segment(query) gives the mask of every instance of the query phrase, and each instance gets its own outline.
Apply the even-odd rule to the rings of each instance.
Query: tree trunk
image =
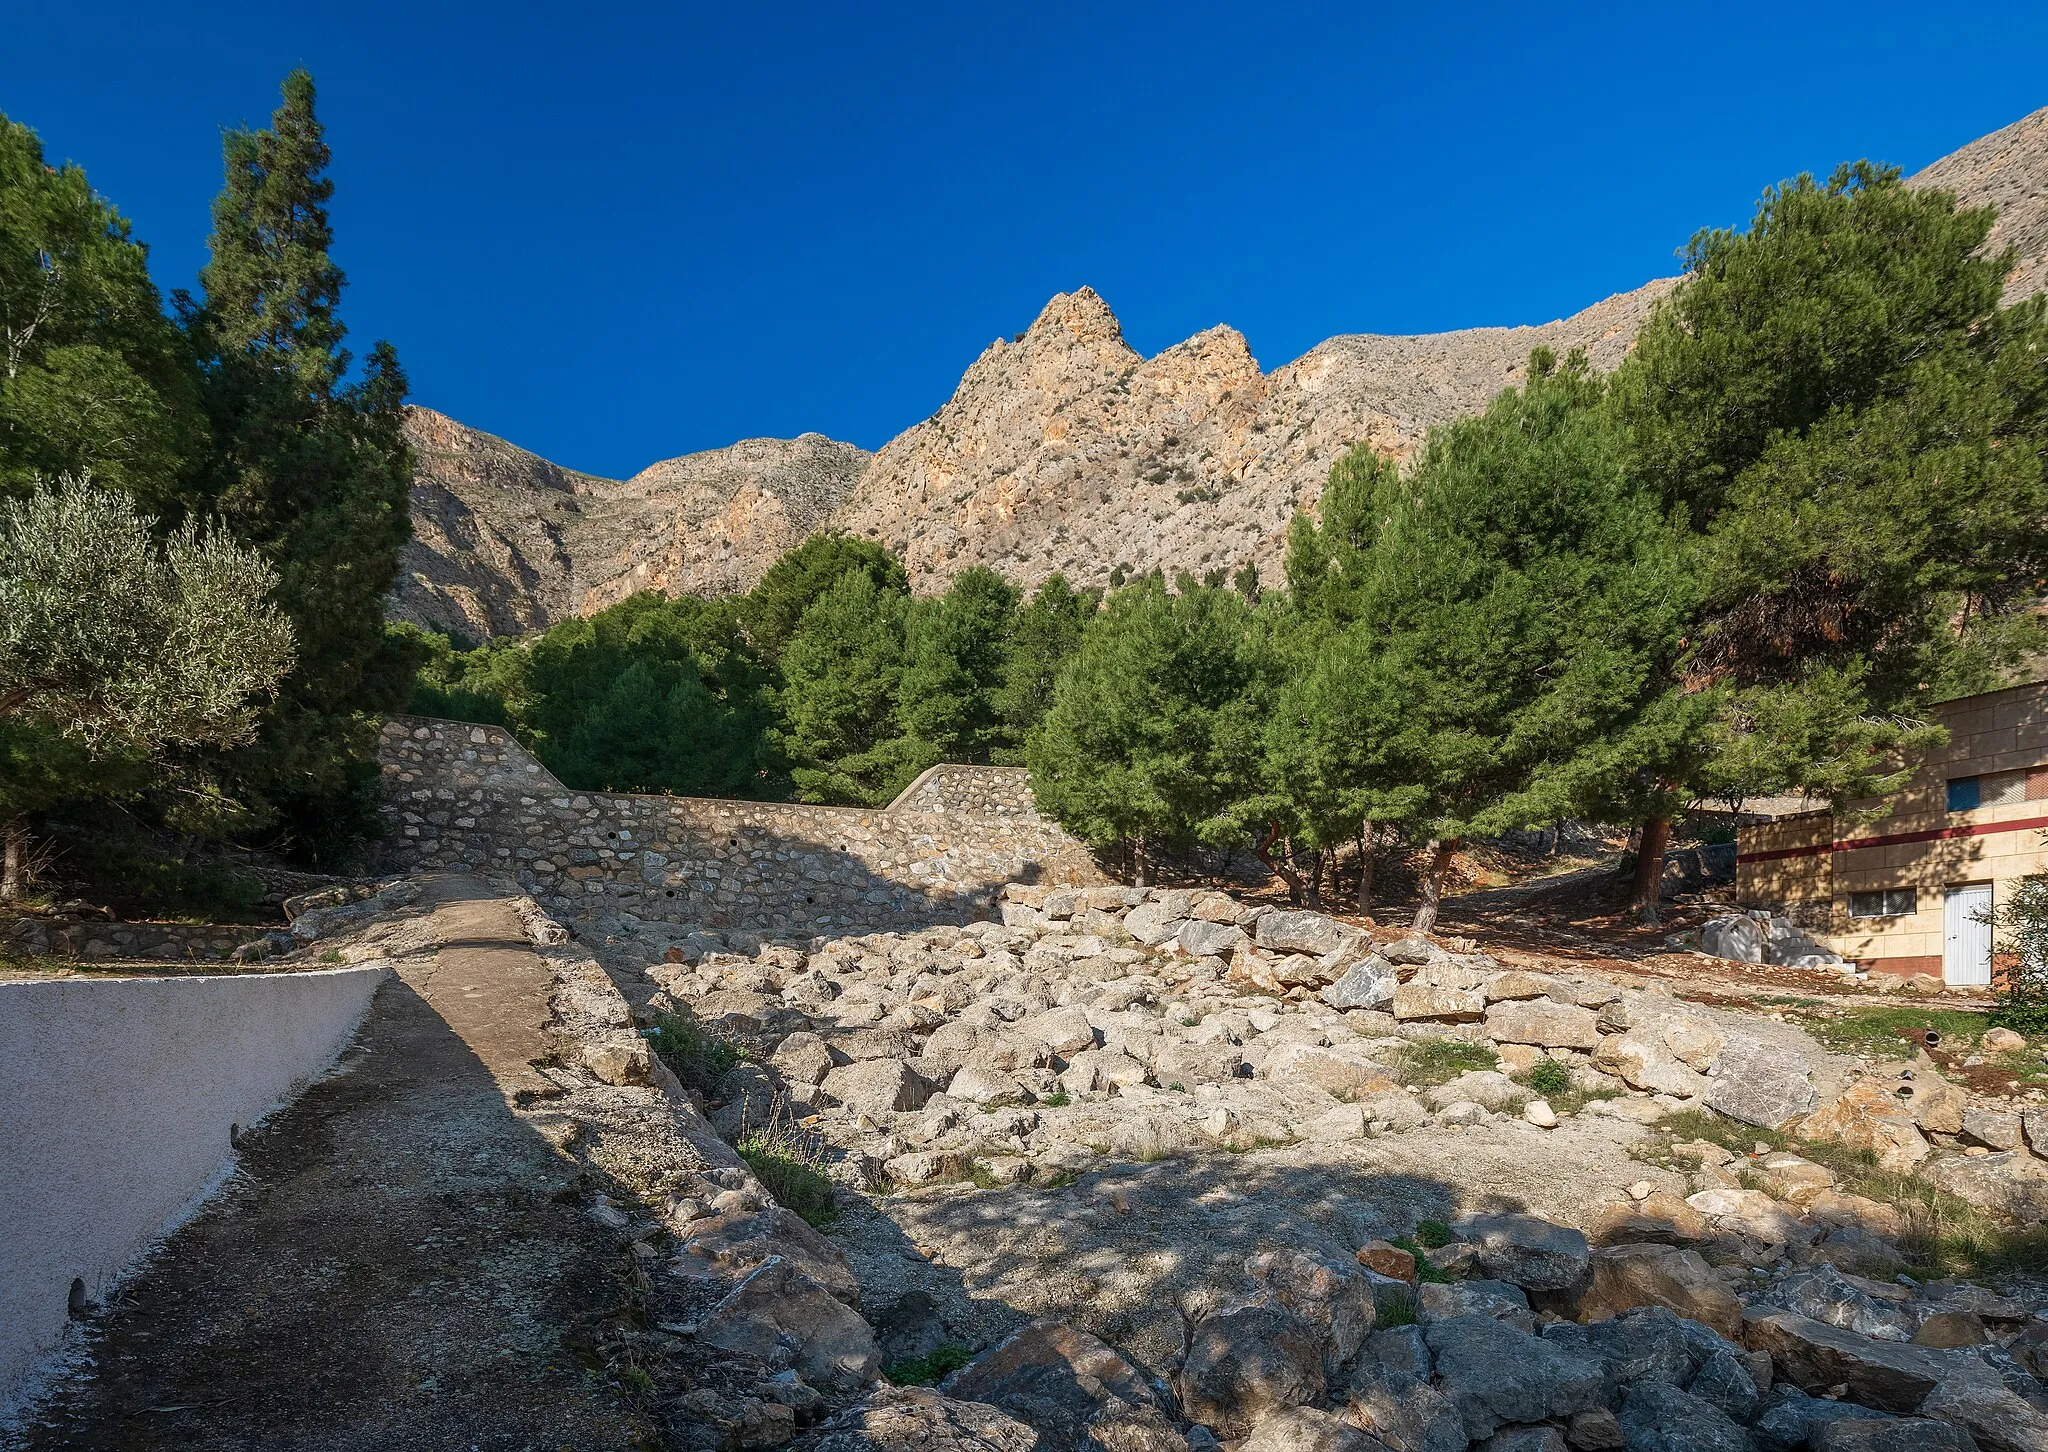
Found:
[[[1281,835],[1277,823],[1269,823],[1264,837],[1254,848],[1255,854],[1267,869],[1286,883],[1290,896],[1290,905],[1298,907],[1301,903],[1302,884],[1299,875],[1288,866],[1274,858],[1271,851],[1273,843],[1279,840]]]
[[[1133,885],[1141,890],[1147,887],[1146,876],[1146,861],[1143,848],[1143,840],[1141,836],[1132,840]]]
[[[0,902],[17,902],[24,893],[29,842],[27,814],[21,813],[13,816],[0,825]]]
[[[1363,824],[1358,838],[1360,854],[1360,877],[1355,910],[1361,916],[1370,915],[1373,893],[1374,863],[1372,851],[1373,825],[1368,818]]]
[[[1451,859],[1459,844],[1459,838],[1431,839],[1425,849],[1429,855],[1429,863],[1422,886],[1422,898],[1413,921],[1413,931],[1425,933],[1432,931],[1437,919],[1441,898],[1443,879]]]
[[[1629,907],[1636,920],[1643,926],[1654,927],[1659,925],[1663,859],[1669,842],[1671,823],[1669,816],[1653,816],[1645,819],[1641,826]]]

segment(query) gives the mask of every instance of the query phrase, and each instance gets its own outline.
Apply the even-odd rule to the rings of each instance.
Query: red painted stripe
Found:
[[[1863,839],[1836,839],[1826,843],[1742,855],[1740,861],[1750,863],[1886,846],[1982,836],[2032,829],[2048,829],[2048,816],[1995,823],[1976,824],[1950,828],[1925,830]]]

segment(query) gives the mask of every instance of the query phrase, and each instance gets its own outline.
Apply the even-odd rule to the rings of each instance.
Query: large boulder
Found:
[[[1051,1009],[1021,1021],[1018,1026],[1019,1033],[1044,1043],[1059,1055],[1067,1055],[1093,1047],[1096,1042],[1096,1031],[1081,1008],[1073,1005]]]
[[[1485,1033],[1496,1042],[1551,1048],[1591,1050],[1600,1043],[1596,1014],[1589,1009],[1561,1004],[1542,998],[1494,1002],[1485,1012]]]
[[[835,1062],[825,1040],[815,1032],[802,1031],[786,1035],[769,1058],[770,1065],[790,1084],[817,1085],[829,1074]]]
[[[861,1316],[786,1259],[775,1255],[762,1263],[725,1296],[698,1325],[698,1342],[770,1362],[780,1345],[793,1340],[797,1347],[795,1368],[805,1380],[817,1385],[862,1386],[874,1377],[881,1363],[872,1330]]]
[[[1422,1283],[1417,1289],[1417,1307],[1423,1323],[1470,1315],[1486,1315],[1533,1334],[1535,1322],[1527,1294],[1518,1286],[1503,1280],[1473,1279],[1469,1280]]]
[[[1799,1131],[1805,1138],[1839,1142],[1850,1148],[1873,1153],[1880,1168],[1900,1173],[1909,1172],[1932,1152],[1909,1111],[1904,1110],[1878,1079],[1866,1077],[1853,1083],[1803,1121]]]
[[[1921,1418],[1886,1418],[1870,1416],[1863,1408],[1851,1408],[1856,1415],[1830,1419],[1818,1425],[1808,1445],[1818,1452],[1981,1452],[1978,1442],[1962,1428],[1948,1422]]]
[[[1528,1090],[1497,1070],[1471,1070],[1426,1091],[1424,1097],[1433,1108],[1442,1109],[1457,1103],[1475,1103],[1496,1111],[1508,1109],[1528,1098]]]
[[[1926,1415],[1966,1428],[1983,1452],[2039,1452],[2048,1446],[2048,1414],[2014,1392],[1988,1367],[1977,1365],[1962,1367],[1936,1388],[1919,1409]],[[2038,1395],[2039,1384],[2026,1377],[2029,1392]]]
[[[1466,1434],[1475,1439],[1487,1437],[1504,1425],[1539,1422],[1595,1409],[1602,1404],[1606,1373],[1598,1363],[1572,1354],[1491,1317],[1471,1315],[1435,1321],[1424,1327],[1424,1339],[1433,1357],[1442,1389],[1457,1408]]]
[[[1040,1438],[1030,1427],[990,1405],[955,1400],[922,1388],[881,1387],[825,1424],[822,1435],[812,1446],[812,1452],[1035,1452]]]
[[[1194,1043],[1166,1042],[1153,1055],[1153,1074],[1162,1086],[1178,1085],[1191,1090],[1195,1085],[1228,1083],[1238,1077],[1243,1055],[1239,1048],[1222,1039]]]
[[[1109,1446],[1134,1452],[1184,1452],[1186,1443],[1162,1412],[1145,1378],[1111,1347],[1087,1333],[1053,1320],[1031,1323],[946,1380],[941,1389],[952,1399],[995,1405],[1037,1431],[1043,1452],[1076,1452]]]
[[[1357,930],[1321,913],[1306,911],[1276,911],[1265,914],[1258,919],[1255,929],[1255,939],[1259,947],[1276,952],[1304,954],[1320,958],[1339,949],[1347,939],[1358,935]]]
[[[850,1111],[875,1116],[915,1110],[922,1106],[930,1094],[929,1086],[902,1061],[878,1059],[841,1066],[830,1071],[824,1078],[823,1089],[827,1096]]]
[[[1207,1317],[1194,1328],[1178,1380],[1181,1405],[1188,1419],[1207,1425],[1228,1439],[1246,1436],[1264,1415],[1277,1408],[1312,1404],[1321,1400],[1326,1390],[1321,1338],[1303,1318],[1276,1301],[1260,1301]]]
[[[1709,1064],[1705,1104],[1710,1108],[1730,1118],[1762,1128],[1779,1129],[1800,1116],[1811,1113],[1819,1101],[1810,1079],[1811,1065],[1801,1056],[1743,1034],[1728,1035]]]
[[[1123,929],[1132,938],[1150,947],[1176,937],[1187,918],[1187,902],[1151,901],[1132,909],[1123,919]]]
[[[1341,1011],[1356,1009],[1379,1009],[1391,1004],[1398,986],[1398,977],[1392,964],[1378,954],[1369,954],[1350,964],[1337,979],[1322,990],[1319,996],[1324,1003]]]
[[[1618,1415],[1629,1452],[1751,1452],[1751,1441],[1743,1428],[1715,1406],[1676,1387],[1645,1380],[1629,1388]]]
[[[1636,1244],[1597,1249],[1591,1254],[1591,1282],[1578,1307],[1581,1318],[1597,1319],[1637,1307],[1662,1306],[1731,1338],[1741,1335],[1743,1305],[1696,1252],[1663,1244]]]
[[[1420,1328],[1412,1324],[1377,1332],[1368,1338],[1352,1366],[1348,1388],[1348,1418],[1401,1452],[1465,1452],[1470,1440],[1453,1399],[1431,1383],[1432,1361]]]
[[[1896,1301],[1874,1296],[1831,1264],[1824,1262],[1775,1282],[1759,1298],[1764,1305],[1797,1313],[1806,1318],[1880,1340],[1902,1344],[1914,1340],[1919,1317]]]
[[[1178,931],[1177,938],[1182,948],[1193,957],[1228,957],[1239,945],[1248,942],[1246,934],[1234,925],[1192,919],[1183,923]]]
[[[2015,1150],[1978,1156],[1945,1156],[1921,1169],[1925,1177],[1957,1197],[2011,1219],[2035,1224],[2048,1219],[2048,1163]]]
[[[1319,1048],[1307,1045],[1288,1045],[1269,1055],[1259,1069],[1259,1077],[1281,1083],[1308,1083],[1345,1102],[1363,1102],[1381,1094],[1399,1092],[1401,1087],[1390,1075],[1386,1067],[1353,1050]]]
[[[1458,1239],[1475,1245],[1478,1260],[1489,1276],[1532,1290],[1562,1290],[1574,1286],[1587,1275],[1591,1261],[1590,1247],[1584,1232],[1521,1213],[1463,1217],[1452,1227]]]
[[[1797,1452],[1827,1446],[1826,1430],[1832,1422],[1854,1420],[1889,1422],[1895,1420],[1890,1414],[1850,1402],[1811,1397],[1789,1384],[1781,1383],[1774,1389],[1772,1399],[1752,1427],[1753,1436],[1763,1452]]]
[[[1238,1452],[1388,1452],[1386,1444],[1329,1413],[1306,1407],[1282,1407],[1270,1411],[1260,1418],[1251,1435],[1238,1444]]]
[[[1297,1315],[1321,1337],[1326,1381],[1334,1384],[1373,1328],[1377,1316],[1374,1289],[1354,1264],[1335,1265],[1300,1250],[1260,1252],[1246,1262],[1247,1275],[1282,1305]]]
[[[1776,1373],[1809,1393],[1845,1385],[1854,1401],[1902,1415],[1917,1410],[1949,1372],[1939,1352],[1877,1340],[1791,1312],[1751,1310],[1745,1316],[1744,1341],[1749,1347],[1770,1352]]]
[[[1619,1077],[1632,1088],[1684,1098],[1698,1097],[1707,1090],[1710,1081],[1684,1063],[1653,1026],[1639,1026],[1601,1040],[1593,1059],[1598,1066]]]
[[[1439,987],[1411,981],[1398,987],[1392,996],[1391,1005],[1395,1018],[1402,1021],[1425,1020],[1456,1022],[1477,1022],[1485,1016],[1485,1001],[1483,991],[1476,987],[1466,988]]]

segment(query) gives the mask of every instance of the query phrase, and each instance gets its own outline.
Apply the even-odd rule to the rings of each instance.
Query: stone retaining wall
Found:
[[[94,920],[24,916],[0,917],[0,949],[21,953],[94,960],[145,960],[191,962],[218,962],[228,959],[240,946],[265,939],[283,924],[187,924]]]
[[[401,716],[386,724],[382,742],[386,863],[392,870],[450,869],[510,877],[552,910],[580,918],[623,912],[645,920],[796,935],[962,922],[988,916],[1001,885],[1011,881],[1075,883],[1101,880],[1087,849],[1029,808],[1028,780],[1021,769],[944,766],[929,772],[884,810],[573,791],[563,786],[502,728]]]

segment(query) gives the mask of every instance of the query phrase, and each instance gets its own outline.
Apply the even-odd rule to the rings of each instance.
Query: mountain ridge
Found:
[[[937,590],[962,569],[984,564],[1029,589],[1057,570],[1077,584],[1105,584],[1114,571],[1276,569],[1292,514],[1316,508],[1331,462],[1357,442],[1405,457],[1434,426],[1477,411],[1502,388],[1521,381],[1530,350],[1583,348],[1602,371],[1618,366],[1651,311],[1679,280],[1661,277],[1551,323],[1413,335],[1339,334],[1271,372],[1262,370],[1241,333],[1221,323],[1147,358],[1130,348],[1109,305],[1088,286],[1054,296],[1022,335],[987,346],[940,408],[872,453],[810,433],[793,440],[754,439],[655,463],[623,482],[573,472],[426,408],[409,408],[407,432],[416,453],[413,524],[390,614],[474,638],[523,633],[602,608],[641,588],[719,594],[745,590],[781,554],[817,527],[837,527],[881,541],[903,557],[915,590]],[[2015,249],[2007,300],[2037,292],[2048,279],[2048,107],[1952,152],[1906,180],[2001,208],[1988,247]]]

